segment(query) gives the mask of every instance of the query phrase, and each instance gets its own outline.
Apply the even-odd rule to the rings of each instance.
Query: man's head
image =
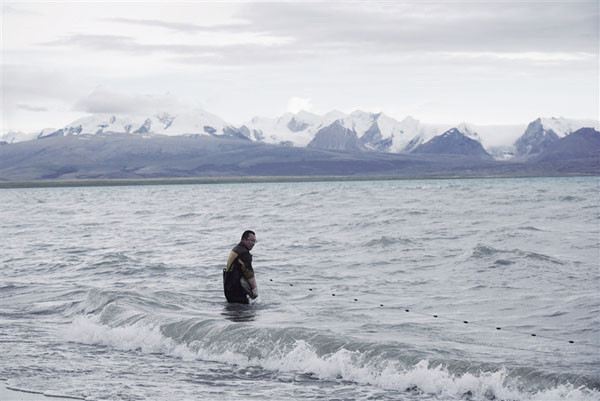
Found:
[[[254,232],[250,230],[246,230],[242,235],[241,242],[250,250],[252,249],[256,242],[256,236]]]

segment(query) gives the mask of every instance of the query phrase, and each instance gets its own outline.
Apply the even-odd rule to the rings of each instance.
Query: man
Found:
[[[234,247],[229,256],[227,266],[223,271],[223,280],[225,297],[229,303],[238,303],[249,304],[248,295],[254,300],[258,295],[258,290],[252,264],[252,256],[249,251],[252,249],[256,242],[256,236],[253,231],[247,230],[242,235],[240,243]]]

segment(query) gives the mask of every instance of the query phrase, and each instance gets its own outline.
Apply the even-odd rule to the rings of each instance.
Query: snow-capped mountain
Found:
[[[539,154],[558,139],[566,136],[582,127],[599,128],[599,121],[585,121],[562,118],[539,118],[528,125],[506,125],[486,126],[463,123],[456,125],[437,125],[423,123],[409,116],[399,121],[383,113],[373,113],[357,110],[349,114],[335,110],[323,115],[319,115],[305,111],[284,114],[276,118],[256,117],[238,128],[220,118],[201,109],[185,109],[156,112],[152,115],[122,115],[96,114],[79,119],[60,129],[46,129],[37,133],[9,132],[0,136],[0,143],[7,144],[55,136],[126,134],[142,136],[161,135],[173,136],[198,135],[234,137],[261,143],[299,147],[308,147],[325,150],[382,152],[389,153],[409,153],[438,136],[443,135],[451,128],[455,128],[461,135],[478,143],[498,160],[506,160],[514,158],[529,158]]]
[[[351,152],[349,153],[360,152],[367,150],[359,139],[355,130],[345,127],[341,120],[337,120],[330,125],[319,130],[315,135],[312,141],[307,146],[307,148],[336,151]]]
[[[527,158],[535,156],[541,153],[550,147],[550,145],[559,139],[564,137],[581,128],[586,127],[597,129],[598,131],[599,125],[598,121],[594,121],[567,119],[562,117],[558,118],[553,117],[551,118],[539,118],[530,123],[527,127],[524,133],[514,144],[516,156],[520,158]]]
[[[409,116],[400,122],[382,113],[371,113],[360,111],[355,111],[342,120],[344,126],[355,131],[367,149],[378,151],[394,153],[409,152],[417,146],[444,131],[438,126],[426,125]]]
[[[425,143],[420,145],[414,149],[413,153],[432,154],[456,155],[465,156],[473,156],[481,159],[492,160],[492,156],[486,152],[482,145],[478,134],[465,124],[461,124],[458,128],[453,128],[440,135],[433,138]]]
[[[98,114],[81,118],[62,128],[51,132],[45,130],[38,138],[57,136],[113,134],[127,134],[148,135],[153,134],[173,136],[184,135],[211,135],[240,136],[235,128],[218,117],[202,110],[183,111],[175,113],[159,112],[151,116]]]
[[[482,141],[481,137],[477,131],[476,132],[477,129],[473,126],[465,122],[463,122],[454,127],[459,133],[468,138],[477,142],[481,143]],[[441,135],[447,134],[447,132],[443,132],[445,133]]]
[[[319,147],[323,149],[339,149],[344,148],[357,149],[352,135],[342,135],[352,143],[341,144],[340,127],[344,128],[350,132],[354,132],[365,150],[396,153],[406,152],[410,151],[420,144],[443,132],[450,127],[444,126],[424,124],[409,116],[400,122],[382,113],[371,113],[358,110],[348,115],[338,111],[333,111],[322,116],[304,111],[295,114],[287,113],[278,118],[255,118],[245,124],[239,130],[254,141],[260,141],[272,144],[285,144],[304,147],[311,143],[313,147]],[[328,131],[332,134],[331,142],[327,142]],[[317,141],[313,142],[318,132],[319,136]]]
[[[568,135],[562,137],[552,143],[534,158],[539,162],[555,162],[560,160],[579,159],[589,158],[598,161],[600,153],[600,132],[592,128],[581,128]]]
[[[19,142],[33,140],[42,137],[46,136],[56,131],[56,128],[47,128],[39,132],[26,133],[19,131],[10,131],[4,134],[0,138],[0,142],[9,144]]]
[[[279,117],[275,118],[255,117],[238,129],[246,136],[254,141],[272,144],[289,145],[299,147],[305,147],[311,142],[319,130],[331,124],[337,120],[344,118],[346,115],[338,111],[333,111],[322,116],[317,115],[306,111],[301,111],[295,114],[293,113],[286,113]]]

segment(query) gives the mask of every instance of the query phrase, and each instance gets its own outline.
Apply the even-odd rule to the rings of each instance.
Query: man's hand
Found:
[[[252,293],[252,297],[250,298],[254,299],[258,297],[258,288],[256,287],[254,289],[253,287]]]

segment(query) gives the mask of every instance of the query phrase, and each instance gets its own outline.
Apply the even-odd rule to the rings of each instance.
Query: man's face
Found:
[[[255,235],[249,233],[248,238],[243,240],[246,247],[250,250],[252,249],[256,242],[256,238]]]

